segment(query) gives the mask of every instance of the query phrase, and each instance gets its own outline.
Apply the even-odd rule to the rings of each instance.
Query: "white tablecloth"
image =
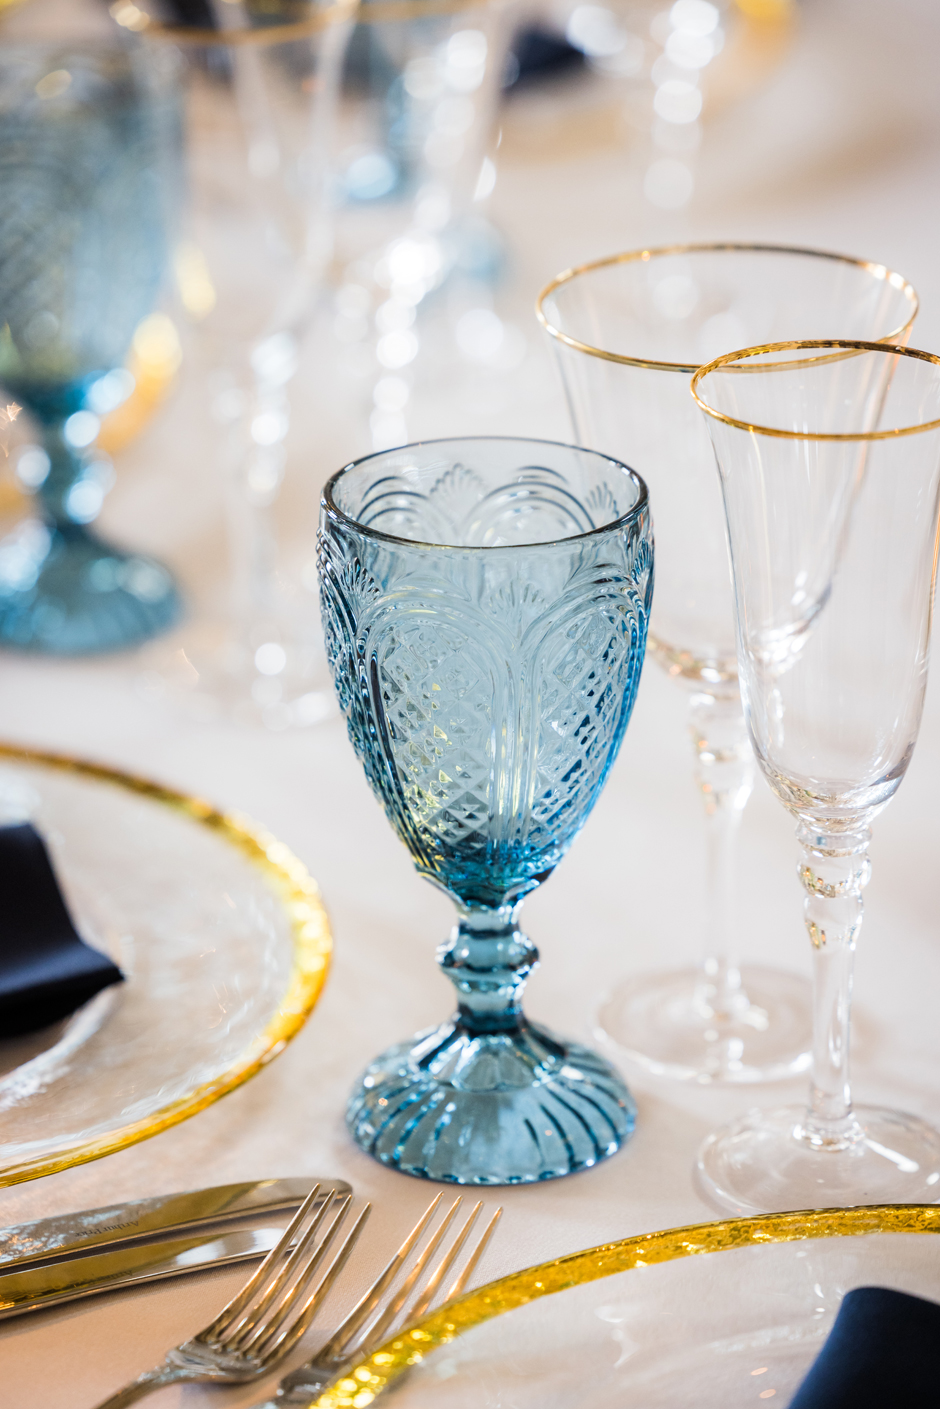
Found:
[[[335,930],[335,964],[326,992],[307,1027],[279,1059],[248,1085],[184,1125],[106,1160],[0,1192],[0,1225],[128,1198],[249,1178],[319,1174],[345,1177],[377,1210],[346,1290],[365,1281],[434,1192],[427,1184],[386,1171],[352,1146],[341,1119],[347,1091],[367,1058],[451,1010],[451,989],[434,966],[433,950],[452,922],[448,902],[418,879],[366,787],[340,722],[282,735],[193,724],[137,693],[133,659],[68,663],[4,656],[0,665],[0,729],[7,738],[107,760],[247,812],[277,833],[320,878]],[[940,350],[940,95],[935,74],[940,12],[929,0],[813,0],[805,5],[794,52],[765,91],[710,126],[692,232],[696,237],[772,239],[865,255],[904,272],[923,296],[913,344]],[[583,834],[548,886],[525,903],[524,924],[541,949],[542,966],[527,990],[530,1015],[573,1036],[586,1036],[600,992],[622,974],[696,958],[703,856],[699,803],[691,781],[682,692],[649,665],[620,760]],[[910,775],[875,829],[866,919],[857,960],[854,1078],[859,1097],[899,1105],[940,1123],[940,960],[936,916],[937,785],[940,780],[940,688],[935,677]],[[611,149],[528,165],[513,160],[509,140],[490,212],[513,250],[513,279],[501,306],[528,336],[530,353],[516,374],[458,384],[415,431],[432,434],[496,431],[566,437],[560,398],[530,308],[536,291],[557,269],[645,240],[622,181],[622,158]],[[706,1131],[751,1104],[801,1097],[803,1083],[751,1091],[685,1089],[631,1074],[640,1110],[636,1135],[619,1155],[585,1174],[541,1186],[498,1191],[507,1214],[480,1273],[488,1277],[606,1240],[713,1216],[693,1190],[689,1167]],[[0,1324],[0,1393],[5,1409],[85,1409],[206,1323],[243,1275],[237,1271],[181,1281]],[[166,556],[206,596],[222,559],[210,433],[200,428],[194,389],[188,387],[125,455],[105,519],[115,535]],[[791,822],[760,784],[743,828],[741,885],[746,957],[809,972]],[[330,471],[367,446],[362,423],[339,415],[326,383],[323,346],[313,337],[301,375],[283,512],[289,554],[312,554],[318,487]],[[160,1404],[221,1403],[217,1391],[168,1389]],[[231,1390],[225,1403],[250,1405],[259,1389]]]

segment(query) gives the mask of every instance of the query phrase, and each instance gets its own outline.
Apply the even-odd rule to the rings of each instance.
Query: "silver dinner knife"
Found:
[[[246,1182],[126,1202],[0,1229],[0,1276],[32,1266],[74,1258],[105,1247],[111,1250],[209,1229],[222,1230],[231,1225],[297,1208],[316,1183],[320,1184],[322,1197],[333,1191],[341,1195],[352,1191],[345,1181],[304,1178]]]
[[[283,1231],[281,1227],[272,1226],[233,1232],[223,1236],[203,1236],[127,1247],[59,1261],[0,1276],[0,1320],[78,1299],[93,1294],[127,1288],[191,1272],[224,1266],[265,1255],[277,1242]]]

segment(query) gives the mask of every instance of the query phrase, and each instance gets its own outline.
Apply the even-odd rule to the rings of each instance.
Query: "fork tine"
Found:
[[[443,1299],[445,1302],[454,1299],[463,1292],[499,1221],[503,1211],[500,1206],[495,1212],[480,1237],[475,1248],[470,1254],[463,1270],[448,1290]]]
[[[319,1194],[320,1185],[316,1184],[303,1202],[279,1241],[269,1252],[240,1292],[227,1304],[213,1321],[201,1334],[201,1338],[210,1339],[232,1322],[249,1303],[259,1285],[265,1280],[272,1268],[283,1256],[293,1240],[297,1229],[305,1221]],[[325,1208],[332,1202],[333,1196],[332,1190],[323,1203]]]
[[[352,1194],[339,1199],[334,1218],[315,1247],[314,1241],[323,1217],[322,1213],[307,1230],[289,1254],[280,1270],[236,1323],[225,1332],[224,1340],[227,1349],[252,1353],[256,1342],[281,1325],[315,1274],[345,1218],[351,1203]]]
[[[481,1201],[476,1204],[456,1238],[452,1246],[442,1259],[428,1280],[423,1293],[407,1312],[409,1321],[419,1319],[430,1306],[444,1277],[456,1261],[483,1205]]]
[[[361,1211],[326,1272],[299,1312],[293,1324],[284,1330],[271,1342],[272,1331],[257,1347],[256,1354],[260,1360],[282,1359],[289,1353],[310,1327],[322,1306],[324,1299],[342,1270],[371,1211],[371,1204],[367,1203]]]
[[[405,1304],[422,1272],[441,1243],[463,1200],[458,1197],[446,1216],[442,1224],[419,1257],[403,1285],[379,1318],[368,1330],[369,1343],[377,1343],[383,1340]],[[454,1249],[443,1260],[437,1276],[437,1282],[443,1276],[460,1247],[482,1204],[478,1203],[470,1215],[463,1231],[458,1237]],[[431,1282],[435,1288],[437,1284],[432,1273]]]
[[[386,1267],[320,1352],[317,1358],[325,1362],[339,1357],[342,1351],[363,1326],[378,1304],[383,1294],[392,1282],[420,1236],[430,1221],[444,1197],[443,1193],[437,1195]]]

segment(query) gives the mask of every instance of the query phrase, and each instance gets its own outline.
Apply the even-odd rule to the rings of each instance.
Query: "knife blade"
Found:
[[[118,1248],[0,1275],[0,1320],[96,1294],[135,1286],[195,1271],[218,1268],[265,1255],[282,1235],[283,1228],[271,1226],[231,1232],[223,1236],[191,1237],[179,1240]]]
[[[8,1273],[82,1257],[103,1247],[113,1250],[150,1243],[184,1232],[222,1230],[228,1225],[297,1208],[316,1183],[320,1183],[322,1197],[333,1191],[341,1195],[352,1191],[346,1181],[305,1178],[246,1182],[126,1202],[0,1229],[0,1277]]]

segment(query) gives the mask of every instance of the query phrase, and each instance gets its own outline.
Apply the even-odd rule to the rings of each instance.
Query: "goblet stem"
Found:
[[[863,916],[862,890],[872,873],[867,853],[871,832],[863,823],[852,832],[832,832],[804,822],[798,829],[798,837],[804,849],[798,872],[807,894],[804,904],[804,917],[814,954],[814,1015],[813,1070],[809,1110],[798,1135],[817,1148],[843,1149],[863,1138],[863,1130],[853,1114],[849,1080],[849,1037],[854,951]]]
[[[749,1002],[742,988],[737,956],[737,939],[735,922],[737,838],[742,813],[751,794],[754,780],[754,765],[739,696],[736,690],[733,695],[694,694],[690,701],[689,724],[695,750],[695,776],[705,806],[707,847],[705,903],[705,953],[696,994],[696,1006],[719,1021],[729,1021]]]
[[[521,1007],[523,990],[528,977],[538,963],[538,951],[532,942],[515,924],[519,903],[495,908],[461,908],[458,922],[449,939],[438,951],[438,962],[458,992],[459,1023],[471,1036],[520,1031],[526,1024]]]
[[[76,519],[69,505],[70,494],[76,484],[82,477],[85,467],[85,455],[70,445],[64,434],[64,419],[42,425],[42,437],[43,447],[49,459],[49,470],[38,491],[37,496],[43,516],[47,523],[57,528],[66,528],[76,523]]]

